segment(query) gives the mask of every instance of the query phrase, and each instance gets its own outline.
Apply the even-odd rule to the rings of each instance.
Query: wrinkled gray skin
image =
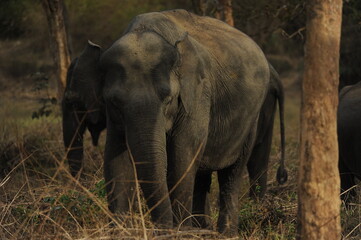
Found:
[[[212,171],[217,171],[220,190],[220,212],[218,222],[218,231],[236,234],[238,223],[238,204],[241,174],[250,156],[257,135],[258,117],[270,86],[270,69],[263,53],[251,39],[237,30],[215,19],[199,17],[182,10],[139,15],[132,22],[122,37],[111,46],[100,58],[101,71],[93,76],[103,76],[103,93],[107,110],[107,134],[104,169],[110,210],[115,213],[124,213],[130,210],[133,195],[135,171],[149,208],[153,221],[160,226],[169,228],[180,223],[192,213],[206,213],[206,198],[210,183]],[[92,77],[88,81],[102,82],[96,77]],[[190,224],[189,219],[182,224]]]
[[[281,154],[280,165],[277,172],[277,180],[280,185],[286,182],[288,175],[285,169],[284,163],[285,155],[285,144],[284,121],[284,96],[283,87],[278,75],[271,65],[270,66],[271,73],[270,86],[268,92],[261,109],[258,122],[257,135],[250,159],[247,164],[247,167],[249,175],[251,188],[250,189],[250,197],[258,199],[264,197],[267,187],[267,172],[272,142],[274,118],[276,111],[277,101],[279,105],[280,128],[281,150]]]
[[[134,159],[137,176],[144,194],[154,222],[162,227],[170,227],[183,221],[193,212],[203,212],[198,208],[205,204],[194,204],[192,211],[193,194],[198,203],[205,200],[206,191],[203,185],[208,183],[212,171],[217,171],[220,188],[220,213],[218,221],[219,232],[237,233],[238,220],[237,209],[242,171],[248,160],[256,136],[258,115],[268,87],[270,74],[268,64],[262,52],[254,42],[242,33],[219,21],[209,18],[201,18],[184,11],[168,11],[170,12],[144,14],[135,18],[124,35],[109,48],[101,57],[101,65],[104,72],[104,97],[107,105],[108,129],[105,157],[105,174],[106,182],[112,182],[108,188],[110,208],[113,212],[127,212],[128,194],[118,194],[123,190],[128,179],[124,178],[123,172],[132,172],[132,164],[127,161],[128,150]]]
[[[250,179],[250,197],[258,199],[264,197],[267,187],[267,172],[272,140],[274,118],[276,111],[276,104],[278,100],[280,110],[281,152],[280,166],[277,175],[277,181],[282,185],[287,179],[287,173],[284,169],[284,124],[283,111],[284,97],[282,84],[276,71],[270,66],[271,71],[270,86],[266,97],[262,106],[258,121],[257,136],[247,167]],[[72,149],[68,151],[68,158],[72,175],[76,176],[79,172],[81,168],[83,155],[82,148],[83,135],[86,127],[90,129],[93,140],[93,144],[97,145],[99,135],[101,131],[105,129],[106,123],[105,108],[100,100],[99,112],[100,116],[96,124],[91,124],[88,119],[84,119],[84,124],[80,124],[83,115],[77,115],[72,111],[83,111],[80,107],[85,105],[84,100],[79,103],[75,99],[70,97],[76,93],[79,99],[85,92],[80,91],[82,87],[87,85],[87,80],[76,79],[74,76],[83,76],[74,72],[74,67],[78,61],[77,57],[72,63],[68,70],[68,82],[63,103],[63,120],[64,142],[67,148]],[[88,51],[100,51],[100,48],[90,42],[80,57],[87,56]],[[79,82],[80,88],[79,90],[74,87],[74,82]],[[75,71],[84,71],[84,69],[77,67]],[[94,101],[101,98],[101,96],[92,95],[95,96]],[[73,142],[73,147],[69,147],[72,140]],[[210,223],[202,223],[203,227]],[[74,138],[78,134],[78,139]],[[209,191],[209,186],[205,186]],[[78,148],[75,147],[78,143]],[[202,222],[202,219],[197,220]],[[72,85],[73,90],[70,89]]]
[[[268,90],[267,95],[263,103],[259,117],[257,131],[257,135],[251,155],[247,164],[247,169],[249,174],[250,184],[250,197],[254,199],[258,200],[263,198],[267,189],[267,173],[270,153],[271,149],[274,118],[276,111],[276,106],[278,101],[279,107],[281,150],[281,154],[280,165],[277,172],[277,180],[279,184],[283,184],[287,181],[288,175],[284,165],[285,153],[285,141],[284,118],[284,97],[283,86],[279,78],[278,74],[270,64],[271,75],[270,82],[270,86]],[[196,225],[199,225],[203,227],[208,227],[210,224],[209,218],[204,218],[196,217],[195,221]],[[208,199],[206,199],[206,205],[203,207],[205,212],[192,212],[195,214],[210,213]],[[209,185],[205,185],[203,181],[203,187],[206,188],[208,193],[210,192],[210,178],[208,181]],[[192,203],[197,205],[197,200]],[[203,204],[203,202],[198,202],[199,204]]]
[[[99,47],[93,44],[89,43],[80,56],[72,61],[67,74],[67,83],[62,102],[63,128],[63,138],[71,174],[74,176],[79,176],[82,168],[83,152],[83,136],[86,129],[90,130],[93,145],[97,146],[100,133],[106,126],[105,111],[105,107],[102,101],[101,96],[100,77],[98,68],[101,51]],[[95,81],[88,81],[93,78]]]
[[[90,42],[89,42],[80,57],[73,60],[68,70],[67,85],[62,104],[63,110],[63,129],[64,143],[67,150],[67,156],[72,175],[76,176],[82,168],[83,150],[83,135],[87,127],[91,133],[94,147],[98,144],[99,133],[106,128],[106,122],[105,107],[101,100],[102,97],[99,91],[93,95],[92,104],[99,109],[99,117],[95,124],[91,123],[89,115],[84,116],[83,112],[93,112],[94,110],[88,111],[80,107],[85,105],[84,95],[88,92],[82,91],[88,82],[81,73],[88,70],[77,65],[79,59],[87,58],[92,51],[101,53],[100,47]],[[283,86],[276,71],[270,64],[271,74],[271,83],[266,97],[262,106],[257,131],[257,138],[250,158],[247,165],[251,186],[250,193],[250,197],[255,198],[261,198],[265,195],[267,184],[267,172],[272,140],[274,117],[276,110],[276,104],[278,100],[280,110],[281,152],[280,166],[277,175],[277,181],[282,185],[287,179],[287,173],[284,169],[284,152],[285,148],[284,143],[284,120],[283,116],[284,100]],[[97,53],[95,56],[100,57]]]
[[[361,82],[357,83],[357,84],[345,87],[341,90],[339,98],[338,115],[337,129],[338,133],[339,153],[339,168],[341,183],[341,193],[356,185],[355,180],[356,178],[361,180],[361,148],[360,150],[361,142],[361,135],[360,133],[361,129],[360,125],[361,121]],[[350,200],[349,197],[355,197],[356,193],[355,189],[352,189],[341,196],[343,200]]]

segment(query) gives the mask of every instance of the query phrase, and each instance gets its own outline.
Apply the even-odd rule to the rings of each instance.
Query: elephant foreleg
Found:
[[[193,157],[187,150],[188,154],[184,155],[180,158],[178,158],[170,163],[168,167],[169,170],[168,175],[168,183],[170,194],[170,198],[172,206],[174,217],[174,222],[176,226],[182,225],[180,227],[191,226],[191,220],[193,196],[194,185],[196,168],[195,167],[195,161],[191,161]]]
[[[104,173],[105,178],[108,202],[108,205],[111,212],[119,214],[124,214],[130,211],[134,204],[135,189],[135,185],[134,168],[129,156],[124,140],[121,135],[119,135],[109,127],[107,135],[107,140],[105,152]]]

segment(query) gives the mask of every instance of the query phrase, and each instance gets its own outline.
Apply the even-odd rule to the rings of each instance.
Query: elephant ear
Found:
[[[78,95],[81,102],[84,106],[87,113],[87,119],[94,124],[98,121],[99,117],[100,104],[101,94],[101,74],[99,68],[99,60],[102,53],[102,50],[100,46],[88,41],[87,45],[79,57],[76,65],[74,68],[70,85],[70,89]]]
[[[193,105],[198,101],[197,99],[201,93],[202,79],[205,79],[204,62],[201,54],[201,50],[188,35],[187,31],[175,44],[179,54],[178,72],[180,84],[180,95],[182,103],[186,112],[189,114],[197,108]]]

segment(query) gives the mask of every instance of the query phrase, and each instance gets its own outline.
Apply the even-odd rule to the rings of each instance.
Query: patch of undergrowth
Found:
[[[83,223],[91,224],[97,216],[100,217],[104,217],[101,209],[97,202],[94,201],[94,197],[95,195],[98,200],[105,204],[105,196],[101,193],[105,190],[96,185],[90,191],[96,194],[93,196],[90,196],[78,191],[73,190],[69,190],[59,195],[49,196],[43,198],[42,201],[44,205],[48,207],[49,217],[55,221],[60,218],[61,219],[66,219],[69,223],[73,222],[77,222],[77,224],[85,224]]]
[[[27,124],[27,121],[23,124],[19,123],[5,124],[3,126],[3,131],[0,137],[0,177],[4,177],[8,173],[16,168],[20,164],[25,167],[31,172],[35,174],[41,174],[50,175],[55,171],[59,164],[59,159],[62,159],[63,152],[63,148],[59,138],[60,128],[59,130],[55,124],[57,121],[53,119],[49,119],[49,121],[42,120],[38,120],[29,120],[34,122]]]
[[[266,196],[266,199],[259,202],[254,200],[246,199],[241,206],[239,217],[240,223],[239,227],[242,235],[247,239],[294,239],[296,231],[295,210],[295,206],[290,202],[282,200],[274,196]]]
[[[51,95],[49,91],[49,77],[45,75],[46,74],[41,72],[37,72],[33,74],[32,73],[33,83],[34,81],[34,86],[32,90],[38,95],[39,95],[38,102],[40,106],[39,107],[36,111],[33,111],[32,116],[33,119],[37,119],[43,117],[48,117],[54,112],[58,102],[56,98],[52,96]]]
[[[6,224],[12,222],[13,226],[8,226],[7,229],[17,228],[24,225],[31,231],[38,229],[38,230],[47,232],[50,229],[60,228],[64,231],[73,231],[78,228],[85,228],[95,226],[100,222],[106,223],[107,219],[107,212],[104,185],[104,180],[100,180],[92,185],[89,191],[73,188],[69,185],[64,187],[63,189],[59,189],[59,184],[56,188],[48,182],[49,186],[42,191],[38,188],[32,188],[32,192],[27,195],[18,195],[13,196],[13,201],[8,203],[1,208],[3,213],[2,224]],[[24,228],[17,231],[21,235],[27,235]],[[11,193],[6,194],[11,196]]]
[[[342,235],[342,239],[353,240],[360,239],[361,233],[361,202],[360,187],[360,183],[356,188],[358,195],[350,201],[348,205],[345,204],[345,202],[342,202],[341,209],[341,217]]]

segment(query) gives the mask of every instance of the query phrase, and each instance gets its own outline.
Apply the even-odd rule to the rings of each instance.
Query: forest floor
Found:
[[[64,149],[62,141],[60,107],[47,101],[54,93],[51,86],[46,84],[45,78],[40,74],[30,75],[33,80],[24,82],[8,80],[6,76],[0,75],[0,222],[0,239],[169,239],[218,239],[225,238],[215,232],[217,216],[217,184],[213,181],[211,193],[211,202],[212,210],[211,219],[214,229],[208,231],[192,230],[184,231],[178,230],[161,231],[154,228],[147,215],[142,217],[145,207],[141,198],[142,209],[131,215],[127,226],[120,224],[110,224],[111,215],[107,208],[102,166],[105,132],[101,135],[100,146],[92,147],[89,133],[86,134],[85,149],[85,176],[78,180],[71,177],[64,156]],[[267,193],[263,201],[254,201],[248,198],[249,182],[245,172],[241,192],[239,216],[240,221],[239,230],[242,239],[294,239],[296,235],[297,219],[297,177],[299,134],[300,84],[301,72],[299,67],[301,63],[297,62],[292,71],[281,72],[281,78],[284,84],[286,97],[285,112],[286,136],[286,164],[289,174],[288,182],[281,186],[277,184],[275,177],[278,166],[280,143],[278,120],[277,114],[274,130],[274,137],[270,162]],[[359,239],[361,232],[359,225],[360,221],[360,207],[356,204],[352,209],[342,211],[343,236],[347,239]],[[35,118],[36,114],[41,115],[41,108],[45,115]],[[49,111],[47,117],[45,111]]]

